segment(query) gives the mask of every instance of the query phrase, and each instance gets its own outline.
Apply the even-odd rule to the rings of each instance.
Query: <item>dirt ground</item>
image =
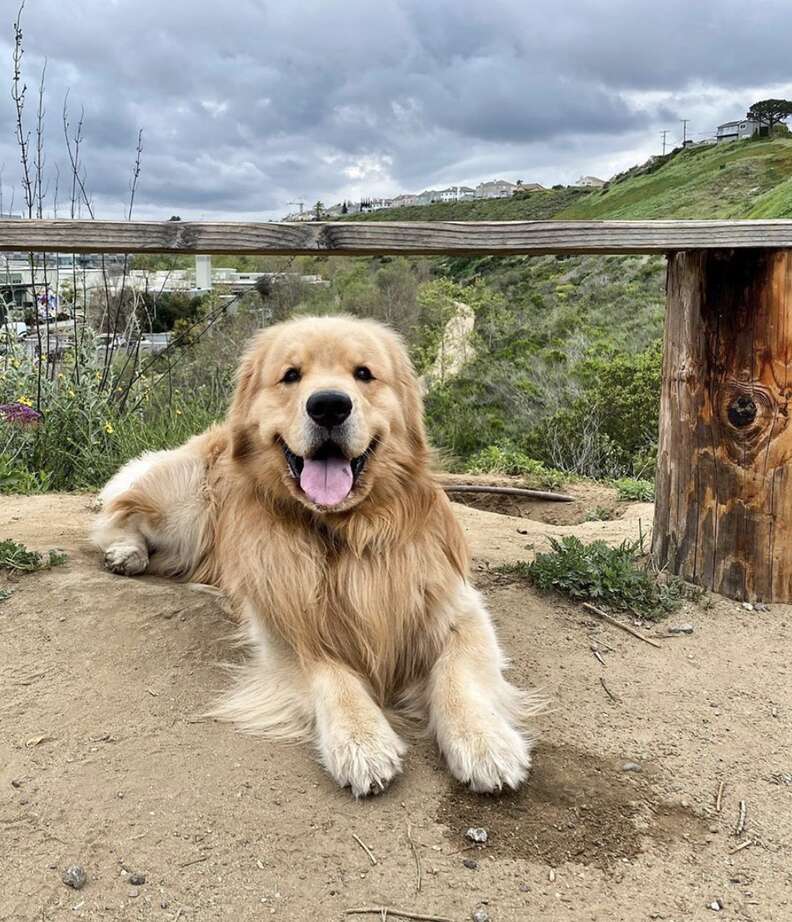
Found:
[[[527,557],[554,533],[618,541],[648,531],[652,506],[627,506],[619,519],[562,526],[457,506],[474,548],[477,581],[487,596],[518,683],[543,687],[551,706],[536,724],[541,736],[531,780],[521,792],[497,798],[470,795],[449,778],[429,740],[414,741],[402,776],[383,797],[356,803],[328,779],[305,748],[266,743],[199,716],[227,681],[219,662],[234,658],[227,624],[211,598],[156,578],[126,579],[107,574],[85,540],[91,498],[76,494],[0,500],[0,538],[12,537],[40,550],[59,546],[70,555],[66,566],[20,578],[0,612],[0,920],[216,920],[380,920],[383,915],[345,916],[349,908],[387,906],[462,922],[482,907],[493,922],[512,920],[694,920],[714,917],[767,922],[792,919],[792,675],[789,664],[792,609],[781,605],[759,613],[719,598],[691,606],[651,630],[663,646],[657,650],[567,604],[544,598],[490,570],[496,564]],[[77,892],[61,883],[62,870],[75,862],[85,867],[88,884]],[[469,825],[488,829],[487,846],[473,846],[462,837]],[[692,622],[694,634],[668,637],[668,626]],[[734,835],[741,800],[747,807],[744,832]],[[133,885],[131,873],[145,874],[145,883]],[[722,782],[722,812],[714,804]],[[354,835],[373,852],[373,864]]]

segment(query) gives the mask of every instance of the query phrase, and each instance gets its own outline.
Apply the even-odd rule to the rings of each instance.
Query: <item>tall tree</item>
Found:
[[[782,122],[792,114],[792,101],[780,99],[769,99],[755,102],[747,112],[747,118],[757,121],[763,125],[767,125],[769,134],[773,135],[773,128],[777,123]]]

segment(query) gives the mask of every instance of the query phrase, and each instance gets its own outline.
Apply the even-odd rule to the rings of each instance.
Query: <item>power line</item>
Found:
[[[666,137],[669,132],[666,130],[662,130],[664,131],[660,132],[662,139],[662,153],[664,157],[666,153]]]
[[[684,148],[687,138],[687,125],[690,120],[688,119],[680,119],[683,126],[682,145]]]

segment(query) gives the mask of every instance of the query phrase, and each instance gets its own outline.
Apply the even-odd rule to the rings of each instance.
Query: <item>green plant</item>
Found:
[[[607,507],[598,506],[588,512],[585,518],[585,521],[608,521],[614,519],[614,514],[613,510]]]
[[[46,557],[38,552],[29,550],[26,546],[11,539],[0,540],[0,570],[6,570],[14,572],[32,572],[64,564],[67,558],[66,554],[53,550],[49,550]]]
[[[491,445],[473,455],[467,462],[466,472],[477,474],[500,474],[524,477],[550,489],[559,489],[563,484],[563,476],[560,472],[548,468],[541,462],[531,458],[514,446],[508,445]]]
[[[629,611],[646,620],[656,620],[679,607],[684,596],[684,584],[677,580],[662,581],[640,564],[641,542],[624,542],[615,548],[600,540],[586,544],[575,537],[570,536],[559,539],[550,538],[551,552],[537,554],[533,562],[504,566],[500,571],[526,577],[540,592],[556,591],[573,599],[595,602],[620,611]]]
[[[655,487],[654,482],[642,479],[622,478],[614,482],[619,501],[640,502],[653,502],[655,499]]]

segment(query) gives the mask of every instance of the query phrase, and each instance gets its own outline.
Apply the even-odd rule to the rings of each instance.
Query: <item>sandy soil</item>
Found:
[[[331,783],[305,749],[271,744],[198,717],[227,679],[218,663],[237,655],[228,643],[228,626],[210,598],[156,578],[126,579],[104,573],[84,537],[90,517],[88,496],[51,496],[0,500],[0,538],[13,537],[39,549],[59,546],[70,554],[67,566],[20,579],[0,612],[0,920],[116,919],[121,920],[343,920],[349,908],[386,905],[461,921],[483,906],[493,922],[512,920],[711,920],[708,904],[720,899],[723,918],[767,922],[792,919],[792,787],[783,773],[792,772],[792,677],[789,664],[792,610],[779,605],[758,613],[718,598],[688,609],[654,630],[663,648],[652,648],[564,603],[543,598],[489,570],[496,563],[523,558],[558,533],[616,540],[635,536],[651,519],[651,506],[629,506],[619,520],[562,526],[457,507],[475,549],[477,581],[487,595],[518,682],[542,686],[552,706],[539,721],[540,739],[532,781],[519,794],[490,799],[468,794],[449,779],[429,741],[414,742],[402,778],[382,797],[358,804]],[[61,870],[74,862],[84,866],[89,882],[77,892],[61,883]],[[487,847],[470,847],[462,835],[471,824],[489,829]],[[693,622],[693,635],[667,638],[668,623]],[[744,833],[734,836],[741,799],[748,806]],[[713,805],[720,781],[725,783],[720,814]],[[130,872],[144,873],[146,883],[132,886]],[[377,856],[373,865],[353,834]],[[639,773],[622,770],[627,761],[640,763]],[[421,868],[420,889],[410,837]],[[604,666],[591,653],[597,643]]]

